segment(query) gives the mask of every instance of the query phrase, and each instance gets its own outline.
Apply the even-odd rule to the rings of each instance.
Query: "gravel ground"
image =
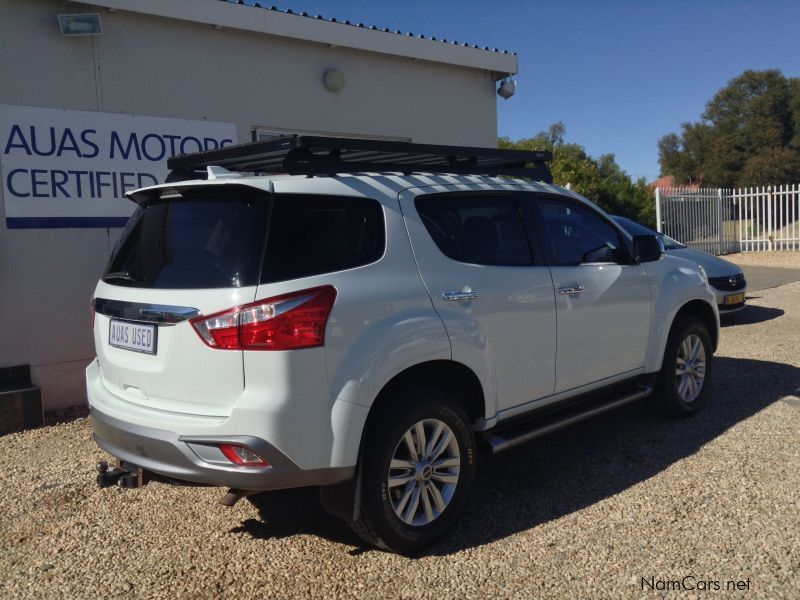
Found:
[[[410,559],[363,548],[344,524],[322,512],[312,490],[276,493],[226,509],[216,503],[223,491],[210,488],[176,488],[155,482],[139,490],[96,489],[92,465],[104,456],[93,444],[87,420],[76,420],[0,438],[0,574],[0,597],[108,597],[175,598],[341,596],[368,597],[553,597],[800,598],[800,355],[800,282],[763,291],[724,325],[709,406],[697,417],[675,421],[652,416],[641,406],[631,406],[487,460],[467,513],[451,536],[422,557]],[[698,589],[678,591],[668,581],[681,581]],[[726,591],[727,581],[740,582],[745,591]]]

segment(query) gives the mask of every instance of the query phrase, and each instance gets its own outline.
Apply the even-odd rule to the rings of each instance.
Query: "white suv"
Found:
[[[100,481],[134,485],[147,473],[182,481],[230,487],[227,503],[256,491],[319,485],[324,507],[351,522],[360,536],[380,547],[408,554],[434,542],[455,522],[470,494],[480,447],[497,452],[576,421],[645,397],[662,411],[690,415],[703,405],[719,333],[718,307],[702,270],[688,260],[662,255],[655,236],[631,237],[582,195],[550,184],[497,177],[521,174],[548,179],[542,153],[292,137],[173,159],[170,182],[128,193],[137,206],[94,294],[96,360],[87,368],[87,388],[96,441],[122,465],[100,474]],[[212,165],[251,171],[287,170],[301,175],[245,176]]]

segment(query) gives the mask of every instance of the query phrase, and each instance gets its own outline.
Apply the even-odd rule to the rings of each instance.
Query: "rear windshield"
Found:
[[[113,256],[103,280],[111,284],[135,287],[172,289],[241,287],[255,285],[258,279],[265,238],[270,201],[270,194],[247,186],[225,185],[182,189],[138,208],[129,222]]]
[[[110,284],[144,288],[179,289],[241,287],[305,277],[361,266],[379,260],[385,247],[383,216],[380,204],[371,199],[315,195],[275,195],[242,185],[223,185],[180,189],[140,206],[128,222],[102,279]]]

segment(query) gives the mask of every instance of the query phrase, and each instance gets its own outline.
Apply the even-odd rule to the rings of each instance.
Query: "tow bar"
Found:
[[[107,461],[103,460],[96,464],[96,470],[98,474],[96,479],[97,485],[101,488],[111,487],[115,485],[124,489],[129,489],[142,487],[146,482],[144,470],[140,467],[123,461],[119,462],[118,466],[110,467]]]
[[[194,484],[173,480],[145,470],[138,466],[124,461],[119,461],[117,465],[112,467],[105,459],[96,464],[97,475],[96,480],[98,487],[103,488],[116,486],[122,489],[130,489],[139,488],[153,480],[176,485],[194,485],[203,486],[203,484]],[[228,507],[232,507],[243,498],[260,493],[259,490],[230,489],[220,500],[220,504]]]

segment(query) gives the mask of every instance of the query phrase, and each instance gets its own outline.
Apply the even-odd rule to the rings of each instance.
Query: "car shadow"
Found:
[[[797,395],[800,388],[800,369],[786,364],[758,360],[717,357],[708,403],[700,413],[688,418],[672,419],[652,414],[644,403],[633,404],[539,439],[496,456],[485,456],[467,510],[453,531],[422,555],[447,555],[486,544],[575,512],[621,492],[660,473],[676,462],[697,452],[700,448],[732,427],[787,395]],[[317,535],[352,547],[350,553],[354,555],[364,551],[363,544],[344,522],[324,513],[314,488],[266,493],[249,499],[259,510],[259,519],[248,519],[230,532],[248,534],[258,538],[277,538],[299,534]]]
[[[300,534],[316,535],[358,549],[364,544],[344,521],[327,513],[322,507],[319,498],[319,490],[315,487],[271,491],[248,497],[247,500],[258,510],[259,519],[247,519],[239,526],[231,529],[230,533],[246,533],[257,539],[283,538]]]
[[[782,316],[785,312],[783,309],[750,305],[745,305],[741,310],[727,314],[720,314],[720,325],[723,327],[738,325],[753,324],[765,322]]]

